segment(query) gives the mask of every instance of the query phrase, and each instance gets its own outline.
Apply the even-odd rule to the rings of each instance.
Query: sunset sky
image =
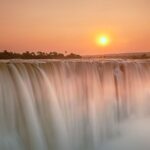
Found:
[[[139,52],[150,51],[150,0],[0,0],[0,51],[5,49],[15,51],[17,52],[29,50],[34,51],[52,51],[63,52],[68,51],[68,53],[72,52],[85,55],[109,53],[132,52]],[[97,43],[97,38],[104,35],[110,40],[108,44],[104,46]]]

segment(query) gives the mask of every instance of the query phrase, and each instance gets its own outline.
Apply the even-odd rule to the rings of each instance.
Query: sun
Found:
[[[99,46],[107,46],[109,43],[109,38],[106,36],[98,36],[96,41]]]

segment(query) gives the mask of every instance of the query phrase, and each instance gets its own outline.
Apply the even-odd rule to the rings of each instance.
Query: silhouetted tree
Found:
[[[81,58],[81,56],[73,53],[70,54],[65,56],[67,57],[65,58],[77,58],[75,59]]]

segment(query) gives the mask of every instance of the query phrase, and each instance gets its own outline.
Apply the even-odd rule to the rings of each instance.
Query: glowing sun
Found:
[[[107,46],[109,43],[109,38],[106,36],[100,36],[96,39],[98,40],[96,41],[99,46]]]

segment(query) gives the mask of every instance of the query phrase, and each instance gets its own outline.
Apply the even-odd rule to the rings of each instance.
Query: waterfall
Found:
[[[39,61],[23,61],[1,61],[0,64],[0,150],[114,150],[125,150],[129,149],[133,150],[150,149],[150,145],[147,139],[150,138],[150,131],[149,127],[150,123],[150,60],[77,60]],[[141,142],[139,145],[145,146],[145,148],[136,147],[137,144],[134,140]]]

